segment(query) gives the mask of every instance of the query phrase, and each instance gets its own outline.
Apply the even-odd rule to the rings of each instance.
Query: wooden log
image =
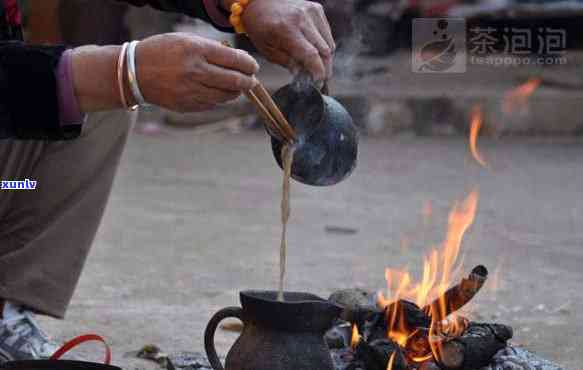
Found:
[[[419,328],[429,328],[431,324],[431,318],[427,314],[427,313],[414,303],[404,300],[400,300],[388,306],[385,310],[387,314],[388,320],[390,320],[391,314],[395,312],[394,309],[400,317],[398,319],[403,319],[403,322],[408,332],[412,332]],[[396,325],[399,323],[397,319],[395,324]]]
[[[336,349],[331,349],[330,352],[333,364],[335,370],[348,370],[354,363],[354,351],[349,346],[344,348]],[[352,370],[356,370],[356,368],[352,367]]]
[[[412,332],[420,328],[429,329],[431,321],[428,315],[415,304],[404,300],[400,300],[387,306],[384,310],[378,309],[361,308],[350,312],[347,316],[350,322],[358,326],[359,331],[368,342],[387,338],[389,331],[388,327],[393,315],[396,315],[392,330],[402,329],[403,328],[408,332]]]
[[[388,339],[382,339],[370,342],[362,341],[357,345],[354,355],[353,363],[347,368],[351,370],[361,369],[366,370],[386,370],[389,362],[392,356],[395,356],[393,362],[393,370],[405,370],[408,368],[407,361],[400,348],[396,343]]]
[[[438,361],[443,369],[452,370],[471,370],[481,368],[489,364],[495,354],[506,346],[507,341],[512,338],[513,332],[511,328],[505,325],[493,324],[470,323],[468,328],[462,336],[442,342]]]
[[[424,328],[419,328],[408,338],[406,352],[406,356],[411,359],[416,359],[423,358],[427,356],[432,354],[431,350],[429,332],[431,330]]]
[[[327,331],[324,338],[327,344],[330,349],[339,349],[344,348],[350,346],[351,339],[352,335],[352,325],[347,322],[337,322],[331,329]]]
[[[479,265],[473,269],[469,276],[461,281],[458,285],[454,286],[448,290],[443,295],[427,306],[423,308],[423,311],[428,314],[431,318],[437,322],[444,320],[450,315],[463,307],[477,294],[484,284],[488,276],[488,271],[485,266]]]
[[[431,360],[424,361],[418,368],[418,370],[442,370],[439,366],[434,360],[435,359],[429,359]]]

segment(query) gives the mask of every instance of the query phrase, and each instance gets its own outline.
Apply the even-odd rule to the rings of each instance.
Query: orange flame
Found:
[[[393,370],[395,364],[396,352],[393,352],[390,357],[387,368],[387,370]]]
[[[483,124],[483,114],[482,109],[480,105],[475,105],[472,110],[471,116],[470,129],[470,151],[473,157],[482,167],[487,168],[488,166],[486,162],[483,158],[478,150],[477,146],[477,142],[479,134]]]
[[[472,192],[460,203],[456,203],[450,211],[448,223],[448,231],[440,249],[433,249],[423,260],[423,273],[420,281],[415,282],[410,273],[406,269],[398,270],[388,268],[384,271],[387,284],[387,293],[379,292],[377,296],[378,305],[387,310],[388,336],[402,347],[406,347],[409,339],[417,333],[407,328],[402,300],[413,302],[420,307],[427,307],[438,297],[443,297],[453,280],[461,271],[462,263],[458,261],[463,237],[474,221],[479,199],[479,194],[477,190]],[[464,331],[465,327],[456,320],[449,322],[431,322],[430,334],[435,333],[439,325],[440,331],[454,334]],[[422,362],[432,355],[439,359],[439,344],[429,346],[430,353],[416,356],[412,360]],[[445,317],[447,306],[445,299],[440,299],[437,307],[430,308],[440,310],[439,315],[432,315],[432,317]]]
[[[352,349],[356,349],[360,341],[360,335],[357,326],[354,324],[352,328],[351,347]]]
[[[503,103],[502,110],[504,114],[509,115],[515,113],[516,111],[523,110],[526,108],[528,101],[531,96],[536,90],[542,82],[541,78],[535,77],[537,78],[531,78],[525,83],[517,87],[506,93],[504,99]]]
[[[421,363],[426,361],[432,358],[433,356],[433,354],[429,353],[431,354],[429,354],[425,356],[417,357],[413,357],[412,359],[414,362]]]

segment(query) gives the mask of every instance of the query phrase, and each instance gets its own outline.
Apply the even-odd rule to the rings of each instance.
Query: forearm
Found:
[[[74,49],[72,58],[73,66],[73,81],[75,93],[78,100],[81,111],[86,113],[105,110],[117,109],[122,107],[117,75],[117,63],[121,48],[120,46],[85,46]],[[124,83],[125,95],[128,99],[132,97],[126,80],[128,76],[124,73]]]

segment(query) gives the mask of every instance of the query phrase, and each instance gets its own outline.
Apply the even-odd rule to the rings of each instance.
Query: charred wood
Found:
[[[387,316],[387,320],[390,322],[393,315],[397,315],[393,325],[394,327],[398,324],[403,324],[407,331],[412,332],[419,328],[429,328],[431,324],[431,319],[427,314],[427,313],[414,303],[404,300],[400,300],[389,305],[385,310]],[[396,329],[395,327],[391,329]]]
[[[406,354],[407,358],[413,359],[417,358],[417,359],[425,357],[432,354],[431,349],[430,341],[429,329],[424,328],[420,328],[408,339],[407,344]]]
[[[439,357],[439,363],[442,368],[449,370],[471,370],[481,368],[489,364],[495,354],[502,349],[506,347],[508,340],[512,338],[513,332],[511,328],[505,325],[493,324],[470,323],[469,326],[462,336],[442,342]]]
[[[353,362],[349,365],[348,370],[355,370],[359,369],[368,370],[386,370],[389,362],[392,356],[395,356],[393,362],[393,370],[407,370],[407,361],[400,348],[396,343],[388,339],[382,339],[369,342],[361,341],[357,346],[355,350]]]
[[[327,331],[324,338],[327,344],[330,349],[338,349],[348,347],[350,344],[352,331],[352,327],[350,323],[346,322],[337,322],[331,329]]]
[[[442,370],[436,362],[432,359],[425,361],[418,367],[418,370]]]
[[[354,363],[354,351],[349,346],[345,348],[335,349],[331,349],[330,352],[332,360],[335,370],[348,370]],[[356,370],[356,368],[352,368],[352,370]],[[364,368],[361,370],[365,370]]]

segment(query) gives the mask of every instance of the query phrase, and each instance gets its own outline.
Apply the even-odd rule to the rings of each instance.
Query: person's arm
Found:
[[[135,6],[143,6],[147,5],[160,10],[171,12],[181,13],[186,15],[204,20],[211,23],[218,29],[225,32],[233,32],[233,28],[230,24],[228,20],[229,13],[222,7],[222,0],[115,0],[128,3]]]
[[[67,51],[61,46],[32,46],[19,42],[0,42],[0,139],[11,138],[27,140],[62,140],[76,138],[81,132],[81,122],[66,122],[63,95],[76,105],[78,111],[83,113],[122,108],[117,76],[117,66],[121,46],[86,46]],[[184,112],[193,112],[211,109],[218,104],[235,99],[243,91],[250,90],[256,83],[254,76],[259,67],[255,60],[245,52],[222,45],[218,42],[183,33],[156,35],[140,42],[136,54],[137,74],[142,92],[147,102],[172,110]],[[126,98],[132,99],[127,73],[124,73],[123,83]],[[69,76],[64,76],[69,68]],[[68,56],[70,64],[65,63]]]
[[[331,77],[333,57],[336,45],[322,5],[325,0],[252,0],[246,8],[243,14],[242,19],[249,38],[261,53],[270,61],[291,69],[296,74],[300,68],[306,70],[317,80],[324,80]],[[228,20],[230,7],[237,0],[117,0],[140,6],[149,5],[162,10],[179,12],[209,21],[217,28],[224,31],[232,31]]]

